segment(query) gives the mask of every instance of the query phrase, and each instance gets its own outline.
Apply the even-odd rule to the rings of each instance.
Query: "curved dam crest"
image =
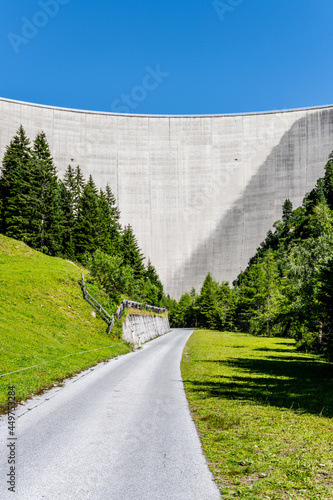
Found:
[[[322,176],[328,156],[333,148],[333,106],[295,110],[237,115],[185,116],[131,115],[73,110],[0,99],[0,157],[22,123],[31,141],[41,129],[46,133],[60,178],[69,164],[80,165],[85,177],[92,175],[98,187],[104,188],[108,182],[116,197],[121,213],[121,224],[131,224],[145,256],[150,258],[165,286],[166,292],[176,298],[193,286],[199,290],[205,276],[209,270],[216,279],[232,281],[245,266],[274,222],[281,217],[283,200],[290,198],[295,207],[300,205],[305,193],[313,188],[318,177]]]
[[[193,285],[193,275],[199,287],[206,275],[206,269],[210,270],[214,276],[223,276],[226,281],[233,281],[240,271],[246,269],[248,258],[252,256],[274,222],[282,217],[282,206],[286,198],[292,200],[295,208],[301,205],[305,194],[314,187],[318,178],[323,175],[328,156],[333,151],[333,108],[300,119],[285,133],[280,142],[273,150],[252,178],[238,199],[221,218],[215,229],[207,239],[194,250],[192,255],[180,269],[175,273],[174,280],[181,279],[182,286],[189,290]],[[308,129],[312,130],[310,139],[308,135]],[[240,231],[235,231],[234,227],[239,227]],[[243,256],[247,256],[245,262]]]

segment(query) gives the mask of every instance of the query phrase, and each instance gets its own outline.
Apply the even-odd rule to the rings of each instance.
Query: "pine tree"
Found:
[[[30,191],[29,196],[30,212],[29,233],[27,236],[27,241],[30,246],[46,253],[53,255],[57,254],[63,249],[61,244],[63,229],[62,223],[63,219],[61,208],[61,194],[56,171],[45,134],[42,132],[36,136],[33,147],[29,175],[29,181]]]
[[[65,195],[64,205],[66,209],[66,215],[68,218],[68,223],[69,221],[73,224],[75,220],[74,211],[75,211],[74,206],[75,205],[74,198],[75,174],[75,172],[71,165],[68,165],[64,175],[63,184]]]
[[[155,268],[151,263],[150,259],[148,257],[148,260],[145,273],[146,279],[148,279],[158,290],[157,301],[158,303],[162,300],[164,292],[163,289],[163,285],[160,280]]]
[[[179,301],[176,313],[175,319],[179,327],[185,327],[194,326],[192,325],[191,324],[191,317],[190,319],[192,300],[190,294],[187,292],[183,294],[182,295]]]
[[[144,275],[143,255],[139,247],[131,225],[127,225],[123,231],[121,242],[121,253],[123,257],[124,264],[129,266],[133,269],[136,280],[140,278]]]
[[[282,220],[284,224],[288,225],[289,220],[292,218],[293,209],[292,202],[288,199],[286,199],[283,205],[282,210],[283,214],[282,216]]]
[[[84,187],[84,179],[79,166],[77,166],[75,170],[69,165],[65,173],[61,191],[62,191],[62,206],[64,217],[64,237],[63,244],[65,253],[72,261],[75,257],[74,230],[78,215],[78,209],[80,200]]]
[[[74,260],[75,258],[75,247],[73,243],[73,237],[75,222],[71,192],[67,188],[66,184],[71,177],[72,170],[70,166],[69,166],[65,174],[64,181],[60,180],[59,185],[62,213],[63,215],[63,239],[62,244],[64,253],[69,259]]]
[[[3,203],[3,229],[8,236],[22,240],[34,248],[54,255],[61,250],[61,225],[60,194],[56,171],[44,132],[38,134],[31,149],[23,127],[21,126],[7,149],[3,162],[3,172],[1,180],[1,188]]]
[[[331,233],[333,228],[332,229],[333,219],[333,213],[326,202],[326,201],[315,206],[313,210],[310,214],[306,219],[304,223],[304,227],[306,231],[306,235],[309,237],[318,237],[327,233]]]
[[[78,258],[82,259],[85,253],[93,253],[100,246],[101,230],[100,223],[99,200],[98,192],[91,175],[88,182],[84,187],[82,195],[79,202],[77,220],[75,224],[74,233],[75,252]]]
[[[85,184],[85,180],[79,165],[77,165],[74,173],[73,194],[73,206],[74,216],[77,217],[78,213],[78,208]],[[91,176],[90,177],[92,180]]]
[[[220,312],[218,308],[217,294],[218,290],[218,285],[214,279],[212,278],[211,273],[208,273],[205,279],[201,289],[200,296],[198,300],[199,310],[199,315],[198,319],[201,326],[210,328],[211,329],[215,329],[219,327],[220,323]]]
[[[264,288],[263,292],[264,300],[264,305],[262,314],[262,318],[266,324],[266,335],[269,336],[272,334],[272,321],[278,311],[281,298],[279,289],[280,285],[279,275],[276,263],[274,259],[274,255],[273,251],[269,249],[264,257],[262,265],[264,272],[264,279],[262,284]]]
[[[249,267],[242,280],[238,296],[238,315],[242,323],[242,328],[253,334],[258,335],[270,335],[279,333],[279,326],[275,324],[275,319],[280,307],[282,300],[280,289],[280,277],[277,264],[274,258],[274,250],[268,249],[265,253],[262,258],[258,257],[256,262]]]
[[[26,199],[29,194],[29,185],[28,181],[31,156],[30,142],[26,135],[25,131],[21,125],[16,134],[6,149],[2,164],[2,172],[0,180],[0,184],[1,212],[1,231],[8,236],[18,239],[25,239],[26,228],[28,224],[28,214],[26,210],[27,203]]]
[[[326,199],[328,204],[331,209],[333,209],[333,152],[329,155],[329,159],[325,167],[324,183],[323,188]]]
[[[77,166],[75,170],[69,164],[65,173],[63,183],[67,192],[68,203],[68,207],[72,217],[74,221],[77,218],[79,202],[85,185],[85,182],[79,166]]]
[[[189,315],[189,322],[193,327],[197,327],[198,325],[198,315],[199,307],[198,302],[199,298],[194,287],[193,286],[190,292],[191,303]]]
[[[107,193],[101,190],[99,196],[100,221],[101,223],[101,246],[102,250],[110,255],[116,254],[120,252],[120,243],[121,237],[120,230],[120,226],[117,219],[114,218],[113,206],[109,202]]]
[[[324,337],[322,340],[322,347],[327,357],[331,362],[333,359],[333,258],[331,257],[321,272],[318,280],[319,284],[317,297],[322,321],[324,325]]]
[[[315,206],[321,203],[325,203],[326,201],[325,186],[325,182],[323,178],[319,178],[314,189],[312,189],[310,193],[307,193],[303,201],[303,204],[308,214],[312,211]]]
[[[110,188],[109,184],[107,184],[105,190],[105,195],[110,211],[112,217],[115,221],[119,222],[120,218],[120,211],[116,203],[116,199],[112,192],[111,188]]]
[[[10,185],[11,172],[15,170],[18,160],[24,163],[28,162],[31,156],[30,142],[22,125],[21,125],[18,130],[16,134],[11,141],[9,146],[6,147],[6,151],[3,160],[2,173],[1,182],[5,188],[9,183]]]
[[[288,199],[286,199],[282,207],[282,230],[281,235],[284,239],[285,238],[290,234],[290,230],[292,225],[293,217],[293,207],[292,202]]]
[[[224,328],[229,327],[227,328],[231,329],[233,325],[234,303],[234,295],[227,281],[223,281],[219,284],[217,292],[218,304],[221,314],[221,326]]]

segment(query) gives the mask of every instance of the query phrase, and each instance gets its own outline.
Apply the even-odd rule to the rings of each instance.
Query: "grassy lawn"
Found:
[[[295,352],[293,340],[277,338],[265,338],[236,333],[226,333],[198,330],[190,338],[184,350],[182,362],[182,373],[188,398],[208,462],[225,499],[313,499],[328,500],[333,498],[333,366],[316,356]]]
[[[86,276],[87,271],[63,259],[49,257],[31,249],[22,243],[0,235],[0,375],[35,365],[44,364],[35,368],[0,377],[0,409],[4,410],[9,385],[15,385],[17,401],[24,400],[30,395],[43,390],[71,375],[114,356],[127,353],[131,350],[119,337],[119,326],[111,335],[107,335],[107,324],[101,319],[92,315],[93,309],[83,298],[80,283],[82,270]],[[88,289],[108,311],[108,297],[98,288],[88,283]],[[92,351],[83,354],[82,351]]]

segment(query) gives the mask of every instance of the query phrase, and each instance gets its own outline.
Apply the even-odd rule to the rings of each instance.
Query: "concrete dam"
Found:
[[[46,133],[59,175],[62,177],[68,165],[80,165],[86,179],[91,173],[98,187],[104,188],[108,182],[116,197],[121,213],[121,224],[131,224],[145,256],[150,258],[157,270],[167,293],[176,298],[193,286],[199,291],[206,274],[210,271],[216,279],[232,281],[247,264],[274,221],[281,218],[283,201],[289,197],[295,208],[301,204],[305,193],[313,188],[318,177],[322,176],[327,159],[333,148],[333,106],[283,111],[232,115],[182,116],[134,115],[74,110],[0,99],[0,153],[2,158],[6,147],[22,123],[31,141],[41,129]]]

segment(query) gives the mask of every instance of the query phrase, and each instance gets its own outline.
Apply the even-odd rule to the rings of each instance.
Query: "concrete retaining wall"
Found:
[[[145,315],[138,315],[131,314],[130,313],[123,324],[123,339],[136,345],[139,345],[161,335],[167,333],[170,329],[168,317],[153,316]]]

